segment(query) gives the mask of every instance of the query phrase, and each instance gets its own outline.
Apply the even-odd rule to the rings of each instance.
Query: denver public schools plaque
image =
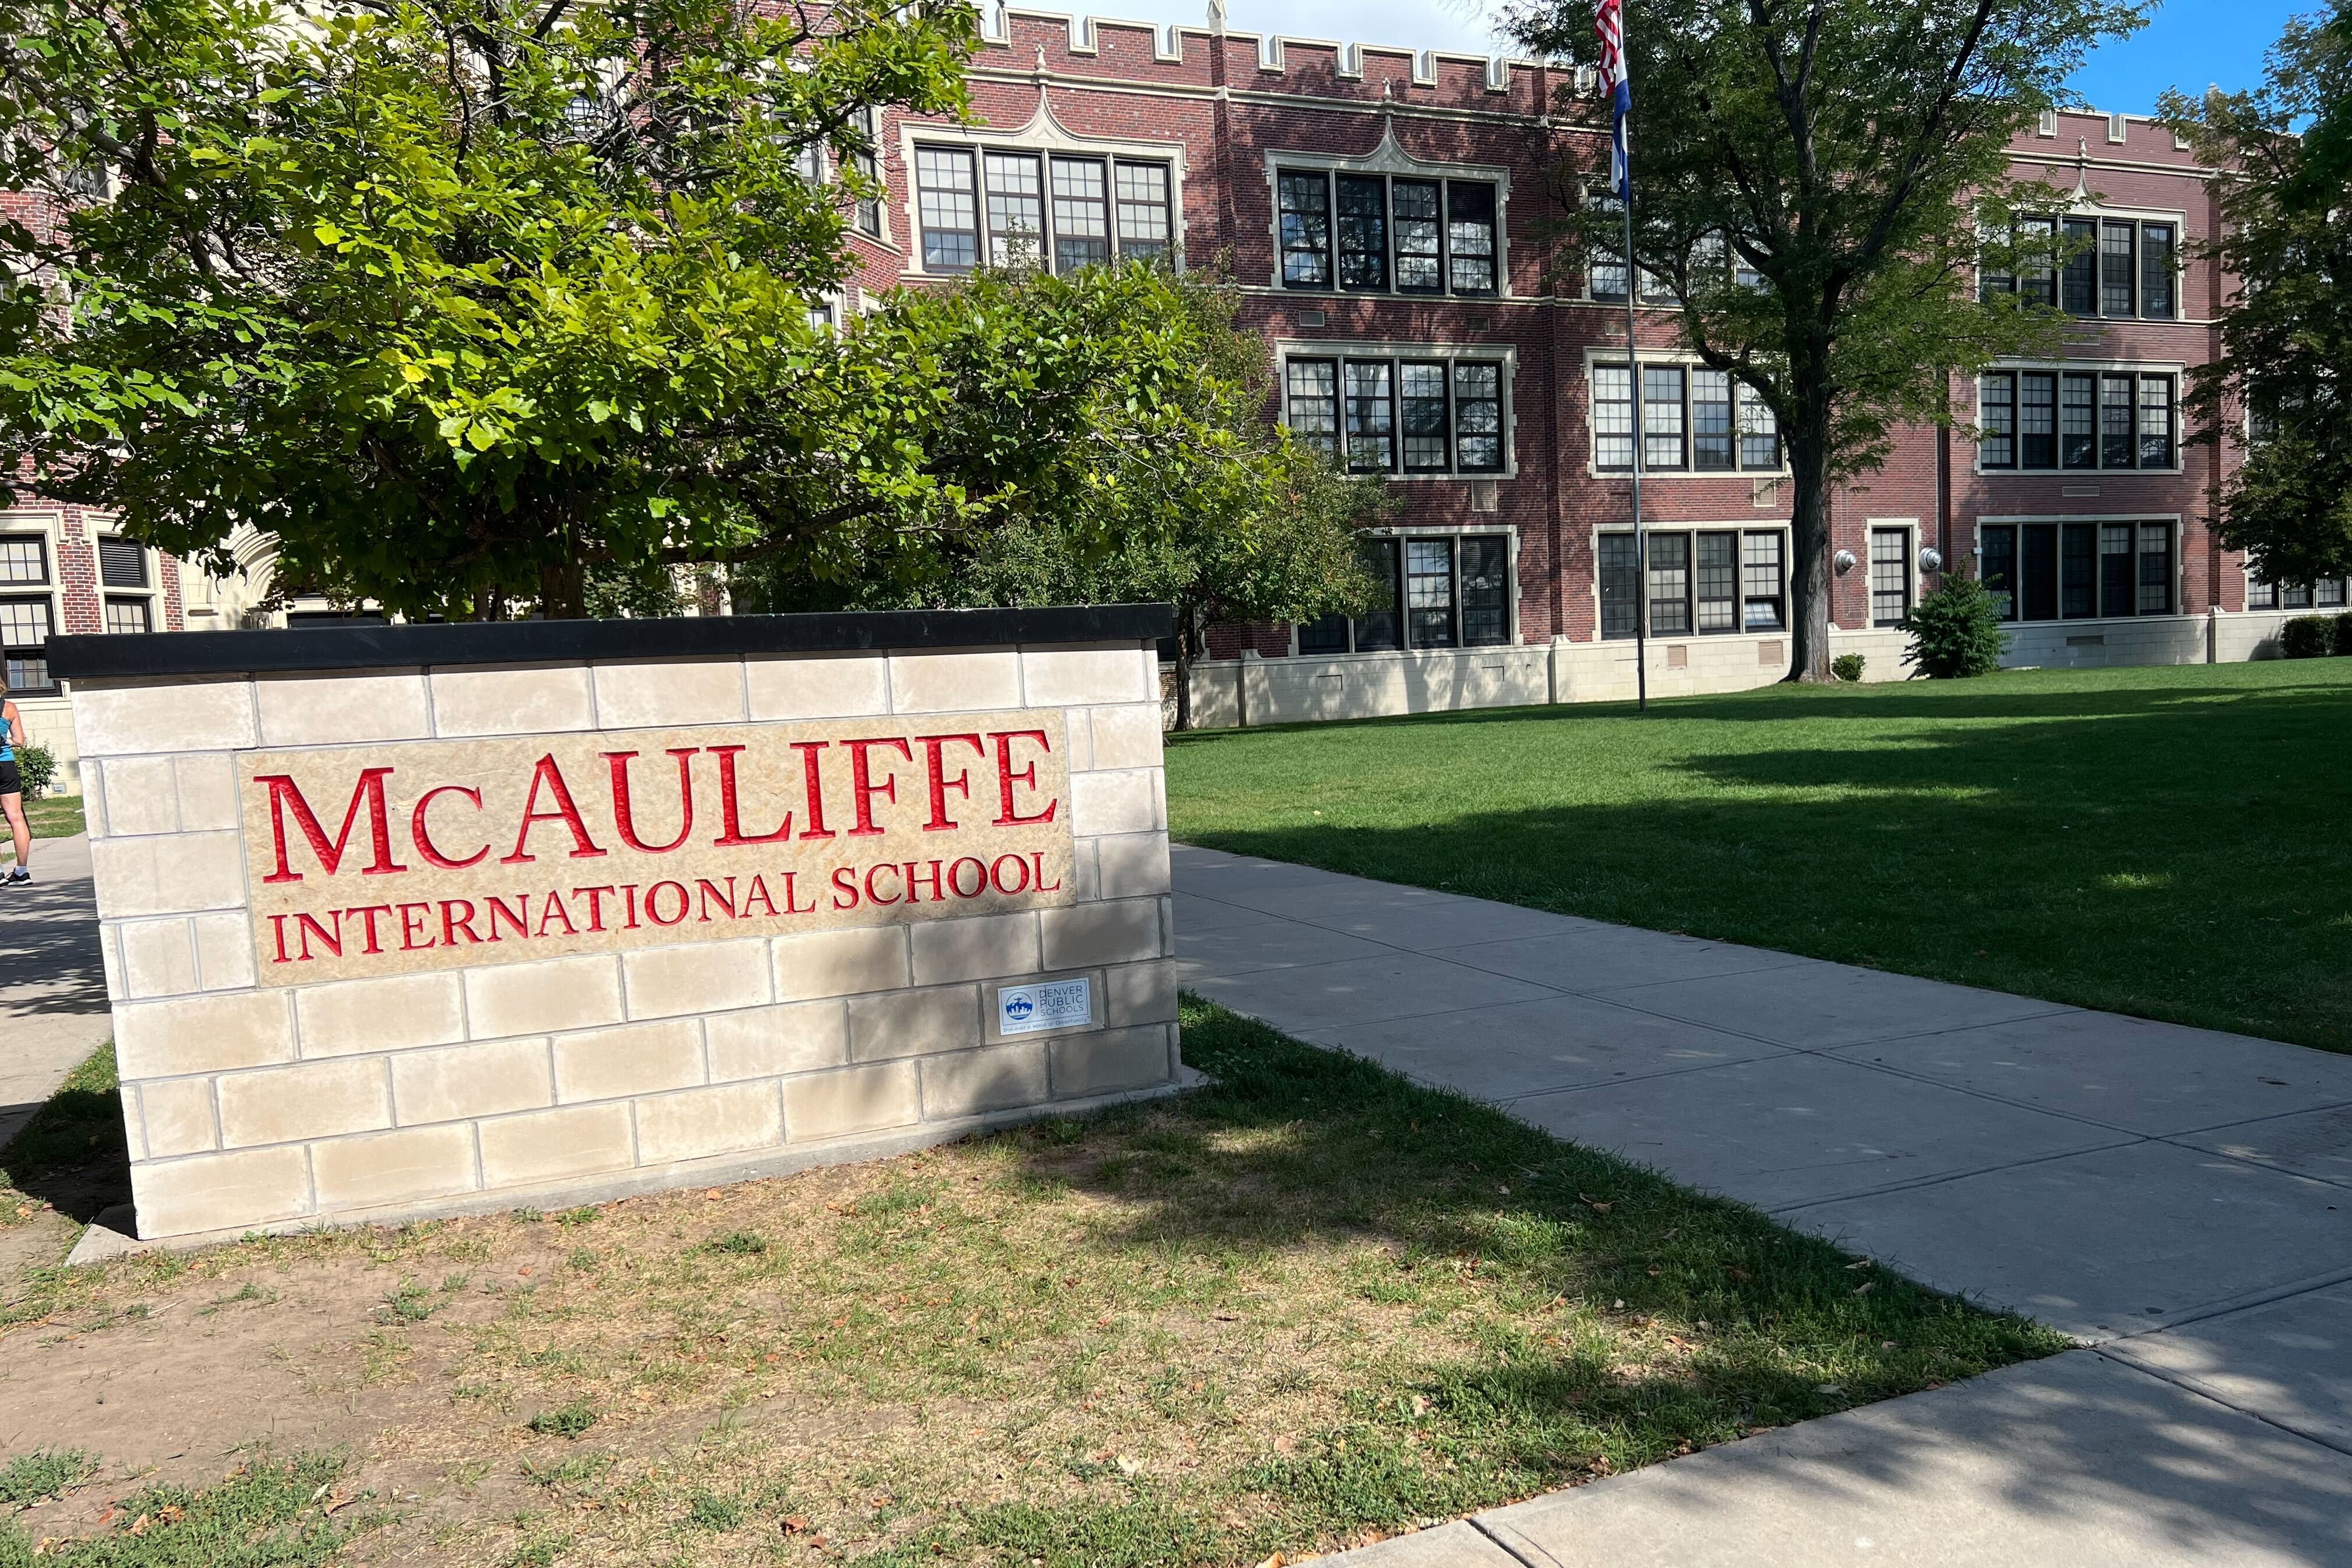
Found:
[[[582,952],[1001,912],[1072,903],[1072,831],[1064,709],[889,718],[243,752],[236,764],[257,973],[265,987],[526,961]]]

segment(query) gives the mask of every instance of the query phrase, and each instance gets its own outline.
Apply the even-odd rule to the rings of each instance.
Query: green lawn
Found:
[[[1971,681],[1763,690],[1659,703],[1646,718],[1622,705],[1544,708],[1178,737],[1168,751],[1171,826],[1179,840],[1633,924],[1672,930],[2171,1020],[2352,1051],[2352,658],[2082,672],[2020,671]]]
[[[26,809],[28,825],[35,837],[63,837],[81,833],[85,827],[82,796],[77,795],[57,795],[26,802]]]

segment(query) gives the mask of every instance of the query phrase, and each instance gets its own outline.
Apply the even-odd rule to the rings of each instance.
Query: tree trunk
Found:
[[[1175,696],[1176,710],[1173,729],[1180,732],[1192,729],[1191,681],[1193,643],[1196,633],[1194,613],[1188,607],[1180,605],[1178,615],[1175,668]]]
[[[1830,438],[1830,417],[1826,395],[1804,384],[1807,378],[1801,366],[1793,391],[1801,415],[1788,437],[1792,491],[1791,525],[1793,553],[1790,581],[1792,647],[1789,680],[1823,683],[1831,679],[1831,546],[1827,472]]]
[[[575,619],[584,617],[584,567],[576,558],[541,567],[540,614],[546,619]]]

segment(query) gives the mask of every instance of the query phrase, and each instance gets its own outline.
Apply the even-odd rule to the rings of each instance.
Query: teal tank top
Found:
[[[16,761],[13,747],[13,722],[0,714],[0,762]]]

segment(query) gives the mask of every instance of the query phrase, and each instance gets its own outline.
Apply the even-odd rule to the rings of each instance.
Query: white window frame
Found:
[[[1299,623],[1289,626],[1289,655],[1312,659],[1362,658],[1401,658],[1410,657],[1493,655],[1520,645],[1520,539],[1517,528],[1504,523],[1382,527],[1360,531],[1360,539],[1395,542],[1398,548],[1398,602],[1400,647],[1360,650],[1355,647],[1356,617],[1349,617],[1349,646],[1345,650],[1301,651]],[[1460,541],[1469,538],[1502,538],[1506,543],[1505,637],[1501,642],[1474,645],[1458,643],[1449,647],[1415,647],[1411,641],[1411,609],[1406,603],[1404,546],[1409,541],[1447,539],[1454,544],[1454,614],[1458,625],[1460,614]]]
[[[2060,616],[2054,619],[2026,619],[2021,615],[2001,620],[2002,626],[2081,627],[2188,616],[2185,594],[2188,562],[2184,546],[2185,521],[2184,514],[2150,510],[2136,510],[2124,512],[2040,514],[1982,514],[1973,520],[1969,539],[1972,575],[1983,580],[1983,531],[1988,527],[2022,526],[2027,524],[2165,525],[2171,531],[2170,612],[2110,616],[2103,615],[2068,619],[2063,615],[2063,545],[2061,534]],[[2014,602],[2022,588],[2013,582],[2007,588]],[[2134,561],[2137,559],[2137,541],[2135,537]]]
[[[2130,374],[2134,375],[2134,442],[2137,444],[2137,376],[2168,374],[2172,380],[2172,464],[2166,468],[2026,468],[2022,466],[2022,383],[2014,384],[2015,415],[2010,435],[2020,462],[2016,466],[1987,468],[1982,461],[1982,440],[1972,443],[1971,471],[1979,478],[2063,479],[2089,483],[2104,476],[2148,475],[2181,475],[2185,470],[2184,397],[2189,366],[2178,361],[2068,360],[2062,361],[2000,359],[1982,367],[1970,391],[1981,428],[1983,375],[1994,374]],[[2063,421],[2063,384],[2053,387],[2053,422]],[[2063,428],[2053,427],[2056,449],[2063,459]],[[2100,405],[2094,399],[2095,444],[2101,438],[2095,423]]]
[[[1640,563],[1637,603],[1647,638],[1676,641],[1725,639],[1734,637],[1784,638],[1790,635],[1793,614],[1793,523],[1784,519],[1744,519],[1676,521],[1644,526],[1644,554],[1649,537],[1662,532],[1695,536],[1700,533],[1771,533],[1780,536],[1781,626],[1774,628],[1749,628],[1745,625],[1746,590],[1743,559],[1735,568],[1742,573],[1734,602],[1738,607],[1740,624],[1731,628],[1703,631],[1696,629],[1696,595],[1695,581],[1686,591],[1692,609],[1693,628],[1683,632],[1661,633],[1647,627],[1647,610],[1650,600],[1647,560]],[[1591,565],[1590,596],[1595,643],[1631,643],[1632,636],[1612,637],[1604,633],[1601,541],[1605,537],[1632,537],[1631,521],[1592,527],[1587,537]],[[1687,569],[1696,572],[1695,558]]]
[[[1360,476],[1391,482],[1507,480],[1518,477],[1518,450],[1515,434],[1516,346],[1509,344],[1402,342],[1390,341],[1343,342],[1278,338],[1273,345],[1279,395],[1278,417],[1286,427],[1290,423],[1287,363],[1291,358],[1447,362],[1450,387],[1453,362],[1499,363],[1499,426],[1503,447],[1503,466],[1497,470],[1466,470],[1458,466],[1458,445],[1449,430],[1449,468],[1445,470],[1404,472],[1402,466],[1402,431],[1396,430],[1397,466],[1386,473]],[[1344,370],[1336,391],[1339,401],[1337,436],[1339,467],[1346,467],[1346,429]],[[1401,405],[1392,386],[1392,405],[1401,426]]]
[[[14,601],[45,600],[50,637],[65,635],[62,608],[63,574],[59,547],[64,531],[62,513],[46,510],[0,511],[0,534],[38,536],[44,544],[46,584],[0,584],[0,597]],[[46,687],[23,689],[22,696],[50,696],[60,690],[53,676]]]
[[[1267,235],[1273,252],[1267,286],[1287,296],[1308,299],[1367,298],[1379,300],[1449,300],[1475,303],[1512,299],[1508,235],[1511,172],[1505,166],[1423,160],[1408,153],[1396,142],[1393,119],[1389,119],[1377,148],[1363,156],[1268,149],[1263,158],[1269,217]],[[1333,279],[1328,288],[1286,287],[1283,279],[1280,220],[1279,175],[1283,170],[1342,174],[1390,175],[1416,179],[1492,184],[1496,192],[1495,240],[1496,289],[1490,292],[1456,292],[1448,275],[1442,291],[1401,291],[1394,287],[1392,210],[1389,218],[1391,239],[1389,286],[1381,289],[1341,289],[1338,283],[1338,219],[1336,184],[1331,185],[1333,205],[1329,213]]]
[[[2066,220],[2129,222],[2135,225],[2134,313],[2109,317],[2103,310],[2082,315],[2064,310],[2063,266],[2053,268],[2053,304],[2069,321],[2129,323],[2164,327],[2193,323],[2187,310],[2187,253],[2189,243],[2186,210],[2090,204],[2074,205],[2051,212],[2020,212],[2017,219],[2050,217],[2057,226],[2055,234],[2062,238]],[[2141,299],[2144,282],[2144,238],[2137,232],[2138,226],[2148,223],[2168,224],[2173,229],[2172,267],[2174,311],[2168,317],[2150,317],[2144,313]],[[2095,240],[2093,247],[2095,299],[2103,286],[2099,272],[2101,252]],[[1974,272],[1979,299],[1982,297],[1986,275],[1980,250]],[[2018,289],[2021,280],[2011,275],[2010,290]],[[2097,237],[2103,241],[2103,226]]]
[[[1873,630],[1891,630],[1894,623],[1880,624],[1876,615],[1875,590],[1868,574],[1875,567],[1869,552],[1878,532],[1900,530],[1906,536],[1903,559],[1906,581],[1905,598],[1906,615],[1918,605],[1921,584],[1918,565],[1920,519],[1914,517],[1872,517],[1864,519],[1864,580],[1866,624]]]
[[[1598,428],[1593,414],[1597,405],[1596,370],[1603,365],[1620,369],[1627,363],[1622,346],[1613,349],[1589,346],[1584,352],[1585,430],[1585,473],[1589,479],[1604,481],[1629,479],[1633,468],[1601,468],[1598,463]],[[1701,470],[1690,466],[1671,469],[1654,468],[1643,464],[1639,470],[1644,484],[1654,480],[1747,482],[1790,478],[1788,439],[1775,429],[1781,461],[1777,468],[1768,469],[1736,466],[1732,468]],[[1642,369],[1678,367],[1684,369],[1685,447],[1690,452],[1695,434],[1690,415],[1689,371],[1712,368],[1696,355],[1672,350],[1641,351],[1637,362]],[[1741,384],[1733,378],[1733,439],[1736,457],[1740,437],[1738,414]],[[1637,406],[1641,399],[1639,383],[1633,389]]]

